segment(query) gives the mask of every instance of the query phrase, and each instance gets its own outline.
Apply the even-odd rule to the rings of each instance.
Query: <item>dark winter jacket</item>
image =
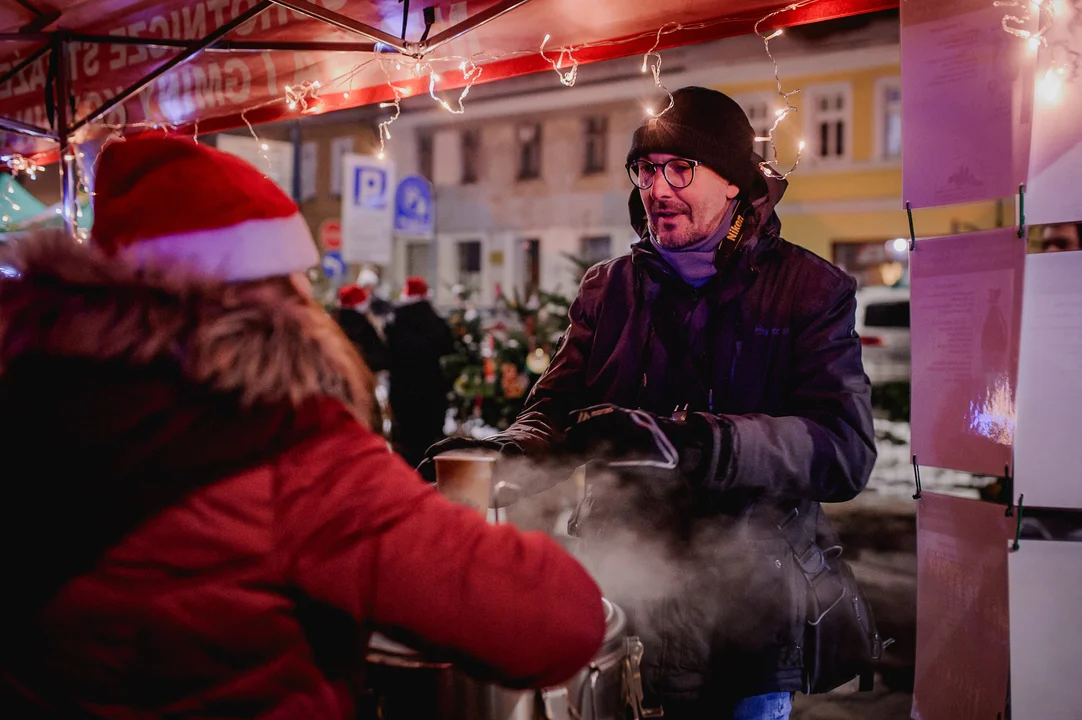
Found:
[[[343,332],[360,352],[368,367],[374,372],[379,372],[388,369],[390,364],[389,352],[385,342],[368,316],[351,308],[340,308],[335,311],[334,316]]]
[[[570,311],[571,324],[549,368],[535,386],[515,424],[504,435],[528,450],[560,445],[571,410],[600,403],[639,408],[668,418],[677,407],[714,415],[730,439],[715,475],[706,480],[688,511],[729,532],[732,542],[717,551],[726,570],[723,589],[703,577],[688,593],[723,593],[728,612],[714,613],[715,625],[693,634],[701,613],[678,604],[662,615],[657,646],[647,643],[647,681],[669,697],[694,697],[701,690],[748,695],[800,689],[805,584],[776,525],[792,508],[812,517],[821,502],[849,501],[866,485],[875,457],[869,383],[862,369],[860,340],[854,331],[855,282],[835,266],[779,237],[780,222],[772,210],[784,191],[784,181],[770,181],[769,190],[748,212],[749,237],[709,283],[697,290],[682,281],[645,239],[633,246],[631,254],[597,265],[587,272]],[[645,237],[645,214],[636,191],[631,199],[633,225]]]
[[[453,351],[453,341],[450,328],[426,300],[408,302],[395,309],[393,322],[387,326],[386,332],[390,358],[390,383],[389,400],[394,419],[394,438],[399,450],[411,465],[417,465],[430,445],[443,437],[443,426],[448,404],[447,394],[450,388],[439,359]]]
[[[0,547],[4,548],[4,612],[0,622],[0,717],[224,718],[348,718],[355,714],[350,690],[361,678],[368,635],[374,627],[469,664],[480,673],[520,684],[547,685],[571,676],[597,651],[605,628],[599,590],[582,568],[547,537],[487,524],[478,513],[443,499],[356,419],[365,416],[363,365],[328,315],[312,303],[174,275],[142,272],[71,241],[33,239],[1,259],[23,275],[0,281],[0,456],[4,458],[4,501],[0,505]]]

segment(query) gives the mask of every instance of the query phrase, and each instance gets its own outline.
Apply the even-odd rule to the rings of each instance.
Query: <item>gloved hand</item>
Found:
[[[727,427],[716,417],[698,413],[690,414],[686,420],[678,421],[654,415],[641,410],[631,410],[610,404],[603,404],[571,412],[565,448],[568,452],[590,456],[602,455],[609,467],[648,467],[674,470],[694,484],[707,480],[728,458],[729,445]]]
[[[446,438],[430,446],[426,452],[425,457],[416,469],[428,482],[436,482],[434,457],[443,453],[458,450],[479,449],[494,450],[505,456],[515,456],[522,455],[523,451],[517,444],[510,440],[497,435],[483,440],[459,436]]]

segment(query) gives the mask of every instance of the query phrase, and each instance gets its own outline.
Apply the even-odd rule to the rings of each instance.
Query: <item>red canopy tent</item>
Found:
[[[772,0],[676,0],[644,2],[621,0],[336,0],[60,0],[10,0],[0,11],[0,151],[8,162],[22,155],[42,164],[63,156],[65,204],[74,203],[74,175],[71,155],[64,152],[72,135],[91,123],[102,122],[133,132],[156,125],[186,133],[209,132],[380,102],[430,92],[444,98],[448,108],[458,109],[458,88],[529,73],[560,68],[752,32],[757,22],[766,30],[897,7],[899,0],[803,0],[786,4]]]

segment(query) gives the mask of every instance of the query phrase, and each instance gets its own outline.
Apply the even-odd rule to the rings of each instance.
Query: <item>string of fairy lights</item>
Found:
[[[392,139],[390,127],[401,115],[401,102],[410,92],[395,83],[390,66],[400,74],[404,69],[415,78],[427,78],[428,95],[442,109],[453,115],[463,115],[466,111],[465,102],[472,88],[482,77],[485,63],[533,54],[530,50],[514,52],[482,52],[472,56],[416,57],[377,52],[376,57],[355,65],[343,74],[325,83],[313,80],[284,86],[284,95],[245,108],[239,113],[270,173],[273,169],[268,143],[262,140],[247,115],[268,107],[283,104],[287,110],[312,115],[324,109],[320,94],[327,89],[345,89],[341,96],[348,100],[356,77],[374,62],[379,62],[392,99],[380,103],[379,108],[393,111],[377,124],[380,160],[386,156],[387,142]],[[574,87],[578,79],[580,64],[575,54],[584,50],[617,46],[653,38],[653,45],[644,53],[641,68],[643,74],[650,73],[655,88],[666,95],[667,104],[659,108],[644,106],[644,112],[657,121],[674,106],[674,98],[662,80],[662,55],[658,49],[667,34],[699,30],[723,24],[743,22],[743,18],[725,17],[709,21],[686,24],[670,22],[655,30],[624,38],[548,49],[551,35],[547,33],[536,52],[553,67],[564,87]],[[803,142],[799,143],[797,162],[785,174],[777,170],[777,149],[775,132],[782,121],[797,109],[788,99],[800,90],[783,91],[776,60],[770,50],[770,41],[782,33],[778,30],[767,36],[760,33],[760,26],[776,16],[821,0],[802,0],[786,6],[760,19],[755,25],[755,32],[763,39],[765,49],[773,64],[779,95],[785,103],[768,134],[773,157],[762,164],[764,173],[785,177],[797,167]],[[13,154],[0,159],[11,169],[8,192],[0,193],[14,209],[19,209],[9,195],[14,193],[14,178],[25,173],[33,180],[44,168],[31,158]],[[159,120],[123,124],[102,122],[95,124],[118,136],[132,130],[161,129],[174,133],[182,129],[171,123]],[[438,87],[442,80],[439,68],[456,68],[461,78],[456,98],[448,100],[438,94]],[[6,213],[0,216],[0,223],[9,224],[12,218]],[[193,139],[198,140],[198,123],[193,123]],[[85,187],[80,180],[79,189],[85,192]]]
[[[1037,87],[1038,97],[1042,102],[1055,103],[1061,99],[1066,83],[1074,80],[1078,75],[1081,55],[1073,49],[1067,39],[1050,39],[1058,18],[1065,15],[1068,5],[1073,11],[1072,25],[1082,18],[1082,5],[1079,0],[994,0],[993,7],[1009,9],[1001,22],[1005,32],[1026,42],[1029,52],[1036,53],[1042,50],[1048,64],[1043,73],[1039,72]]]

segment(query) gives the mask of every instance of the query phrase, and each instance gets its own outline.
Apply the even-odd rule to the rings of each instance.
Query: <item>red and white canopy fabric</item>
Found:
[[[58,125],[70,131],[91,120],[126,127],[129,133],[156,124],[189,132],[208,132],[394,100],[397,88],[401,98],[432,91],[456,111],[461,87],[551,69],[555,60],[565,72],[580,64],[751,32],[757,21],[776,12],[760,26],[764,30],[898,7],[898,0],[806,0],[790,3],[764,0],[347,0],[13,0],[0,9],[0,154],[35,155],[42,163],[56,157]],[[52,100],[65,85],[70,88],[67,105],[57,117]],[[95,113],[114,98],[131,94],[99,119]],[[422,45],[426,10],[433,22]],[[408,6],[404,42],[403,11]],[[546,57],[539,52],[547,35]]]

